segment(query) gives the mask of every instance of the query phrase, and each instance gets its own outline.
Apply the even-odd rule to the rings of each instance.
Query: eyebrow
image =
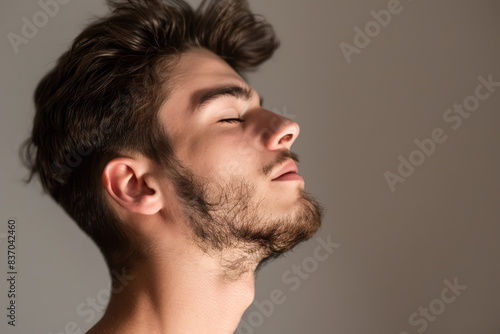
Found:
[[[203,109],[207,105],[212,102],[223,97],[231,96],[240,99],[247,101],[251,99],[254,94],[253,90],[248,88],[235,85],[225,86],[206,90],[194,97],[191,110],[197,112]],[[262,105],[264,99],[260,98],[260,104]]]

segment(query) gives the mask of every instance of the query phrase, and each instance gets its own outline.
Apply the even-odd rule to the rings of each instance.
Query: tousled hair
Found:
[[[192,48],[206,48],[219,56],[239,73],[253,69],[271,57],[279,44],[272,27],[260,16],[253,14],[245,0],[203,0],[198,9],[194,11],[184,0],[107,0],[111,13],[89,25],[76,38],[69,49],[60,57],[55,67],[38,83],[34,98],[36,111],[31,135],[21,147],[22,160],[29,170],[28,183],[37,173],[45,191],[75,220],[78,225],[99,247],[110,269],[130,267],[148,252],[147,243],[139,241],[132,231],[125,228],[106,201],[101,176],[106,163],[127,151],[139,152],[168,170],[175,167],[171,142],[157,118],[160,105],[168,100],[169,86],[173,79],[169,75],[181,55]]]

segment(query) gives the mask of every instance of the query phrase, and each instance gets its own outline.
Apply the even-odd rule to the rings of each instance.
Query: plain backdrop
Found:
[[[300,171],[306,182],[306,190],[315,195],[327,209],[322,229],[314,238],[258,272],[255,301],[242,318],[238,333],[309,334],[329,334],[500,333],[499,303],[500,299],[499,151],[500,87],[481,88],[480,95],[490,94],[481,101],[473,97],[481,77],[500,83],[500,2],[493,0],[401,0],[399,6],[386,0],[356,1],[341,0],[279,1],[250,0],[251,8],[273,24],[282,44],[273,58],[248,76],[250,84],[265,98],[265,107],[295,119],[302,131],[292,150],[300,155]],[[16,151],[31,129],[34,110],[32,98],[35,85],[85,25],[108,11],[102,0],[69,1],[44,23],[37,0],[2,0],[0,7],[1,37],[0,252],[0,333],[84,333],[103,313],[89,311],[92,298],[101,309],[109,280],[103,259],[95,246],[47,195],[43,195],[39,183],[22,184],[25,174]],[[9,218],[17,221],[17,327],[7,326],[6,235]],[[8,33],[22,34],[23,19],[33,22],[33,15],[44,24],[16,53],[8,38]],[[453,107],[465,102],[472,111],[465,118],[453,113]],[[332,253],[315,251],[324,242],[335,243]],[[392,190],[386,178],[387,172],[400,175]],[[409,170],[398,165],[410,159],[419,166]],[[282,291],[279,304],[269,301],[274,290]],[[429,144],[433,132],[440,133],[441,143]],[[389,7],[398,13],[388,18],[380,13]],[[415,140],[427,143],[427,154],[417,147]],[[340,46],[351,51],[349,62]],[[461,286],[454,292],[446,286],[455,284]],[[363,38],[358,31],[370,33]]]

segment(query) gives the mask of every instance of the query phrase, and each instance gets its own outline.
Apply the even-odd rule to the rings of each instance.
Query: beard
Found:
[[[255,186],[246,177],[234,175],[225,179],[221,178],[203,179],[195,176],[193,172],[177,160],[171,178],[178,196],[184,220],[190,228],[195,243],[207,254],[218,256],[228,277],[236,278],[247,272],[260,268],[268,260],[276,258],[314,235],[320,227],[323,216],[323,208],[316,199],[302,188],[298,189],[298,200],[292,211],[285,214],[271,214],[273,198],[258,196]],[[298,162],[298,155],[286,151],[281,153],[276,161],[263,168],[264,173],[269,174],[275,165],[290,158]]]

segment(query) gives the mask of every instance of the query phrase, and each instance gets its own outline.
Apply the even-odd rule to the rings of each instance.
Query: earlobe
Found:
[[[103,184],[107,192],[115,202],[125,209],[131,212],[147,215],[152,215],[157,213],[162,207],[161,197],[153,178],[148,176],[150,164],[144,159],[122,158],[116,158],[109,162],[103,170],[102,179]]]

